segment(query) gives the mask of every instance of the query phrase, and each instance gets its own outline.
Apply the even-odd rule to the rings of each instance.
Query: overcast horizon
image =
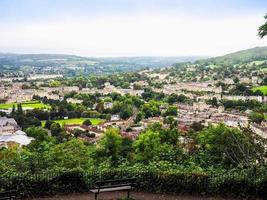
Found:
[[[0,0],[0,7],[0,49],[0,53],[47,54],[69,54],[90,57],[125,57],[148,56],[174,57],[181,56],[213,56],[222,55],[258,46],[267,46],[267,40],[258,38],[257,28],[263,23],[267,8],[267,1],[263,0],[250,1],[246,0],[205,0],[201,1],[193,0],[148,0],[144,2],[140,0],[100,0],[96,1],[74,0],[60,0],[56,1],[48,0],[44,1],[40,0]]]

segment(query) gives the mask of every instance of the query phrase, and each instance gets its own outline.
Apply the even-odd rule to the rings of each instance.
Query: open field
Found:
[[[38,108],[45,108],[49,109],[50,107],[51,106],[38,102],[40,101],[30,101],[21,103],[22,104],[22,108],[33,108],[31,109]],[[0,104],[0,109],[11,109],[13,106],[14,104],[16,108],[17,107],[17,103],[9,103],[7,104]]]
[[[104,120],[97,118],[74,118],[72,119],[66,119],[52,120],[57,123],[58,123],[62,126],[66,124],[67,125],[77,124],[81,125],[86,119],[90,119],[90,120],[94,126],[95,125],[96,125],[102,122]],[[42,121],[42,126],[44,126],[45,122],[46,121]]]
[[[267,86],[258,86],[260,87],[255,87],[252,89],[254,92],[258,90],[259,90],[265,95],[267,95]]]

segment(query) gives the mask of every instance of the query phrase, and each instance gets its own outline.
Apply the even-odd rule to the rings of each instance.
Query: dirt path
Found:
[[[167,195],[150,193],[138,192],[132,192],[131,195],[135,200],[241,200],[239,199],[229,198],[201,197],[184,195],[178,195],[180,196],[174,195]],[[40,198],[35,198],[33,199],[40,200],[94,200],[94,195],[92,194],[70,194],[70,195]],[[104,193],[100,194],[98,199],[101,200],[115,200],[120,199],[126,197],[126,193],[120,192],[114,192],[110,193]]]

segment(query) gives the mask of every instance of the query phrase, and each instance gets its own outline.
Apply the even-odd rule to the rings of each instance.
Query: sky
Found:
[[[103,56],[211,56],[222,55],[232,52],[257,46],[267,46],[267,39],[260,39],[257,34],[258,27],[265,22],[263,17],[267,12],[267,0],[261,0],[0,0],[0,52],[19,53],[55,53],[102,57]]]

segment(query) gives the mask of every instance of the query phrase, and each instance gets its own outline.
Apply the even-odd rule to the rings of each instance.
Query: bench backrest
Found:
[[[5,199],[16,199],[17,194],[16,190],[12,190],[8,191],[0,192],[0,200]]]
[[[120,179],[108,180],[98,181],[95,183],[97,190],[98,188],[98,194],[101,188],[106,188],[118,186],[131,186],[135,185],[136,179],[137,178],[126,178],[124,179]]]
[[[118,179],[108,180],[98,181],[95,183],[98,187],[100,184],[100,186],[109,184],[113,185],[111,184],[115,184],[130,183],[134,183],[136,182],[136,178],[127,178],[123,179]]]

